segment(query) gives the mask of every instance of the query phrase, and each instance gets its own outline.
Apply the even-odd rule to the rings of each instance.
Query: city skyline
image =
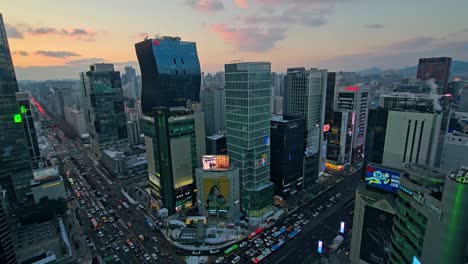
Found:
[[[377,3],[347,0],[334,1],[216,0],[182,0],[164,3],[164,8],[160,7],[162,2],[139,1],[132,4],[114,0],[112,8],[100,3],[51,3],[29,3],[19,1],[4,4],[3,13],[7,22],[7,29],[14,62],[19,80],[78,78],[77,72],[84,70],[90,64],[96,62],[113,62],[118,70],[125,65],[137,66],[134,44],[147,36],[164,35],[177,36],[197,43],[202,71],[207,72],[221,71],[224,64],[236,60],[271,60],[273,71],[284,72],[286,68],[301,65],[337,70],[356,71],[375,66],[385,69],[412,66],[419,57],[450,56],[457,60],[468,60],[468,55],[462,51],[468,49],[468,30],[463,12],[468,6],[467,2],[457,1],[443,2],[431,1],[421,5],[399,1],[388,3]],[[37,12],[43,6],[55,6],[51,11]],[[417,13],[438,19],[417,19]],[[174,19],[176,13],[181,19]],[[440,10],[448,11],[441,15]]]

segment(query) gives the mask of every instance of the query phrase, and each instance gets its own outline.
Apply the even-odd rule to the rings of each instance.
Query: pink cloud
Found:
[[[223,3],[219,0],[185,0],[185,3],[195,10],[205,12],[213,12],[220,11],[224,9],[224,7]]]
[[[240,8],[248,8],[248,5],[247,0],[234,0],[234,3]]]
[[[275,43],[285,38],[285,28],[275,28],[261,29],[257,27],[249,27],[237,28],[229,27],[223,24],[215,24],[210,27],[211,31],[215,32],[223,39],[225,43],[229,44],[236,48],[237,50],[247,52],[263,52],[268,50],[274,47]]]

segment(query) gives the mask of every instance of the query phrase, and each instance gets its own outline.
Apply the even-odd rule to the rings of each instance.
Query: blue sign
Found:
[[[421,263],[416,256],[413,256],[413,260],[412,264],[421,264]]]
[[[378,167],[376,164],[369,164],[366,168],[366,179],[365,177],[366,184],[379,188],[392,192],[397,192],[399,187],[400,179],[401,172],[394,171]]]

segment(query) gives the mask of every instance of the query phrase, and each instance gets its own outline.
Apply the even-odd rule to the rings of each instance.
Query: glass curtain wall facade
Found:
[[[24,127],[29,153],[31,158],[32,168],[35,169],[39,168],[39,163],[41,158],[37,136],[29,100],[29,94],[27,93],[20,92],[16,94],[17,100]]]
[[[202,111],[204,112],[205,118],[205,129],[207,135],[212,135],[216,134],[225,129],[225,94],[224,85],[213,84],[215,85],[205,85],[201,92]]]
[[[7,206],[4,195],[4,191],[0,189],[0,263],[5,264],[13,264],[17,263],[15,253],[15,248],[12,241],[11,237],[10,230],[7,219]]]
[[[232,161],[239,169],[241,192],[241,209],[248,217],[258,217],[270,210],[273,194],[273,185],[270,181],[270,130],[271,64],[267,62],[242,62],[244,63],[225,64],[226,113],[227,143],[228,153]]]
[[[181,41],[180,37],[162,37],[154,39],[147,39],[141,42],[134,44],[140,67],[142,79],[142,92],[141,96],[142,104],[142,110],[144,114],[152,114],[152,107],[165,107],[186,106],[187,100],[199,102],[199,97],[201,81],[201,71],[195,42]]]
[[[33,177],[31,166],[31,162],[25,135],[23,120],[17,103],[16,94],[18,87],[5,28],[2,15],[0,13],[0,123],[1,127],[0,132],[0,185],[7,190],[7,194],[11,200],[21,200],[26,193],[30,192],[30,181]]]
[[[101,156],[101,151],[108,148],[116,150],[124,150],[128,144],[128,138],[123,98],[123,93],[120,76],[120,72],[114,71],[112,64],[97,64],[90,66],[91,71],[80,73],[82,96],[86,112],[85,117],[88,131],[90,134],[91,148],[98,157]]]

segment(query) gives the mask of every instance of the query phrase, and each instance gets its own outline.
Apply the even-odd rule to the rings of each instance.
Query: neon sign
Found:
[[[331,124],[324,124],[323,131],[325,133],[329,131],[330,131],[331,126],[329,125]]]
[[[343,89],[346,91],[358,91],[361,89],[357,86],[347,86]]]
[[[370,185],[382,189],[392,192],[397,192],[399,187],[400,177],[401,173],[396,171],[392,171],[388,169],[384,169],[377,166],[373,164],[369,164],[366,168],[366,176],[365,180],[367,185]]]

